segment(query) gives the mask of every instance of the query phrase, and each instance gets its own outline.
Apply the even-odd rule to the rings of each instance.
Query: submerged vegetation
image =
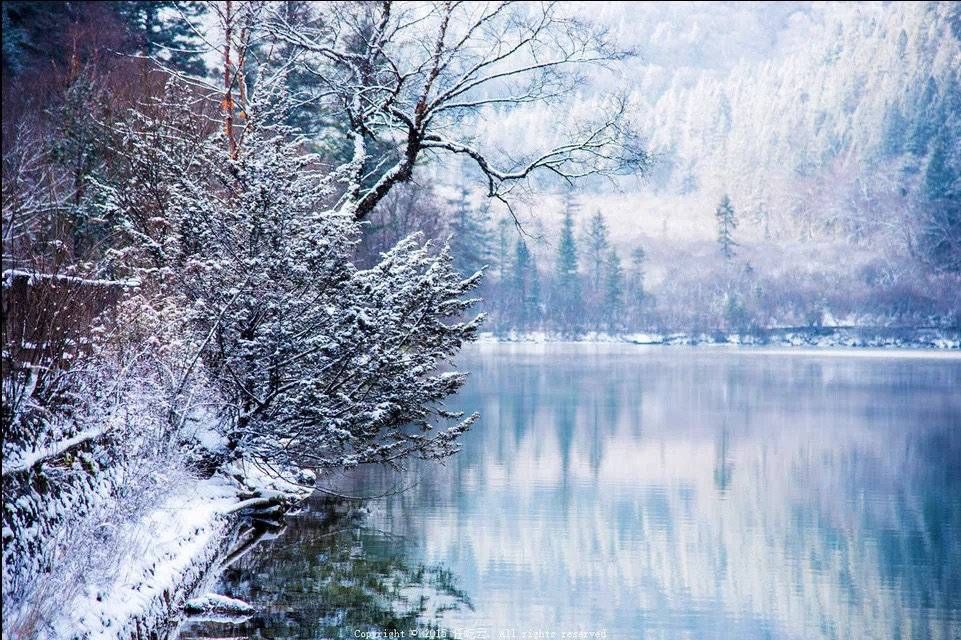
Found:
[[[258,604],[258,611],[248,620],[226,627],[232,634],[282,631],[285,635],[309,638],[352,638],[363,632],[397,632],[415,629],[436,633],[438,637],[451,637],[451,632],[443,633],[443,614],[449,610],[472,610],[469,595],[459,589],[450,570],[440,566],[411,562],[403,540],[369,528],[363,523],[363,514],[336,501],[312,499],[305,512],[288,518],[282,537],[263,543],[256,553],[247,555],[226,569],[219,582],[217,589],[231,597]],[[188,621],[180,635],[182,639],[211,637],[225,628],[221,622],[201,620]],[[255,583],[248,578],[251,574],[260,577]]]

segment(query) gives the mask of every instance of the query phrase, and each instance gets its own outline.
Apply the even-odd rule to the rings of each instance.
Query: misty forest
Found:
[[[2,242],[3,636],[16,639],[469,637],[482,638],[950,638],[961,632],[961,398],[961,5],[953,2],[831,3],[328,2],[226,1],[3,2]]]

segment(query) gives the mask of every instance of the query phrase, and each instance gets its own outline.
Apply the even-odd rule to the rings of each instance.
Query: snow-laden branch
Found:
[[[2,477],[27,471],[34,468],[44,462],[61,456],[80,445],[99,439],[107,433],[107,429],[103,427],[98,427],[83,432],[65,440],[54,443],[50,445],[21,455],[17,460],[4,460],[2,467]]]
[[[3,270],[2,277],[3,287],[8,288],[12,286],[14,281],[20,279],[26,280],[28,285],[32,286],[45,281],[81,286],[136,288],[140,285],[140,281],[136,279],[116,280],[87,278],[57,274],[51,274],[13,269]]]
[[[558,142],[515,161],[478,145],[472,126],[480,109],[490,106],[510,110],[519,106],[561,104],[577,90],[583,71],[621,61],[631,53],[614,47],[604,31],[566,15],[559,4],[528,5],[505,3],[386,3],[345,3],[328,6],[314,18],[292,23],[278,10],[269,11],[263,27],[272,36],[301,54],[300,65],[317,79],[317,95],[342,122],[342,126],[355,145],[351,160],[334,170],[347,183],[341,209],[363,220],[395,185],[410,180],[425,151],[469,156],[488,180],[488,196],[503,199],[512,186],[542,172],[568,182],[589,176],[644,172],[650,160],[630,128],[624,100],[611,101],[592,118],[597,125],[558,122]],[[368,149],[392,148],[393,163],[380,169]]]

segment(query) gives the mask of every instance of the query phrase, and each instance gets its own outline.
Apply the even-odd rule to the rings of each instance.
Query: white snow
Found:
[[[229,622],[239,622],[251,616],[256,610],[246,602],[220,594],[208,593],[202,596],[188,600],[185,606],[186,611],[191,614],[193,620],[207,620]]]
[[[94,286],[116,286],[132,288],[140,286],[140,282],[134,279],[122,280],[95,279],[55,274],[47,274],[13,269],[3,270],[2,277],[4,287],[11,287],[14,279],[21,278],[27,279],[29,284],[34,284],[42,280],[48,280],[68,284]]]
[[[39,462],[59,455],[82,443],[99,437],[105,434],[107,429],[103,427],[98,427],[83,432],[65,440],[57,442],[49,446],[41,448],[25,454],[15,460],[5,461],[2,471],[2,476],[30,469]]]
[[[82,638],[86,640],[111,640],[131,637],[138,620],[147,621],[165,616],[164,606],[165,594],[176,594],[180,585],[200,578],[208,561],[219,553],[230,522],[224,515],[236,502],[236,487],[224,478],[215,478],[187,483],[139,521],[129,525],[132,531],[141,533],[110,584],[88,584],[84,592],[63,608],[63,617],[56,623],[53,638]]]
[[[476,342],[483,344],[512,343],[591,343],[596,344],[618,342],[642,345],[685,345],[765,347],[769,352],[777,348],[788,348],[792,350],[815,349],[818,353],[834,350],[850,351],[867,349],[889,351],[896,350],[929,352],[936,351],[961,351],[961,338],[948,332],[933,330],[918,330],[912,335],[901,336],[885,335],[885,329],[879,329],[879,335],[873,335],[870,329],[837,328],[828,333],[822,333],[787,330],[771,330],[766,338],[748,334],[724,334],[720,335],[677,333],[640,333],[612,334],[601,332],[586,332],[574,337],[542,331],[522,332],[511,331],[505,334],[486,332],[480,333]]]

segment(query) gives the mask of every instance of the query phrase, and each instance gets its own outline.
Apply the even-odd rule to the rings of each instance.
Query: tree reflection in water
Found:
[[[442,637],[444,612],[473,607],[467,594],[456,586],[455,576],[445,567],[411,562],[406,539],[365,526],[365,510],[330,498],[313,497],[302,513],[287,518],[287,528],[275,538],[262,542],[225,569],[214,591],[249,602],[257,608],[255,616],[238,623],[197,620],[187,622],[181,630],[181,639],[254,637],[310,639],[359,637],[361,631],[431,631]]]

